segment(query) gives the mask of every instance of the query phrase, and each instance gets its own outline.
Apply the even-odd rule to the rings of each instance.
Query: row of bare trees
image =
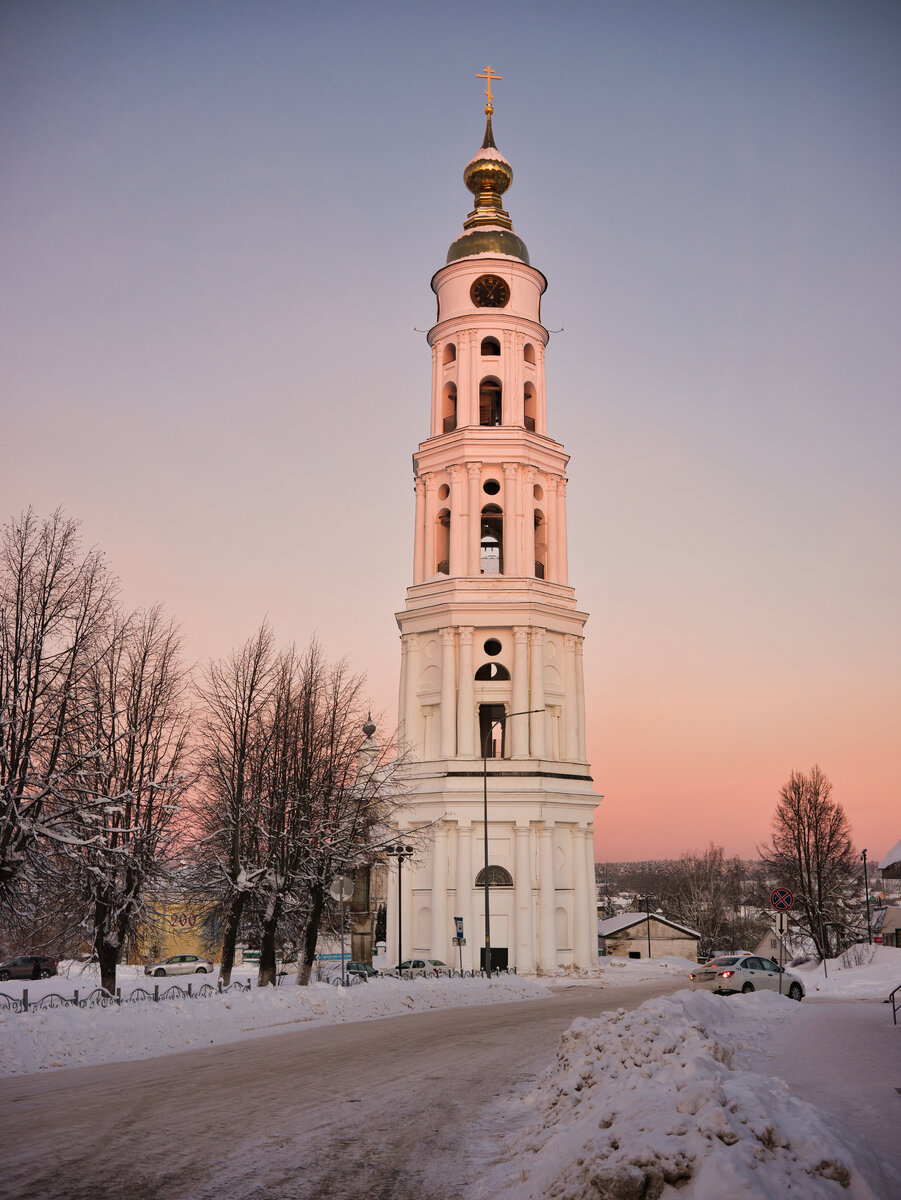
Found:
[[[191,873],[194,888],[207,899],[214,897],[224,928],[221,976],[229,980],[238,936],[249,920],[254,923],[260,946],[260,983],[275,983],[278,931],[289,931],[298,947],[298,983],[308,983],[331,880],[371,863],[390,836],[388,823],[399,802],[398,760],[391,747],[379,748],[372,738],[373,727],[366,723],[362,679],[349,671],[346,662],[327,664],[315,639],[300,655],[292,648],[277,652],[266,624],[241,650],[209,668],[201,688],[204,718],[200,731],[200,782],[191,805],[197,846]]]
[[[103,987],[115,988],[116,969],[167,888],[194,890],[206,912],[221,916],[225,933],[223,976],[229,980],[237,939],[252,929],[261,947],[260,982],[275,982],[275,949],[287,930],[301,946],[299,979],[308,981],[329,881],[370,861],[397,801],[396,761],[361,732],[365,717],[362,680],[343,663],[329,664],[315,640],[302,652],[277,648],[266,624],[241,650],[206,669],[196,687],[184,665],[178,631],[159,608],[126,614],[118,603],[116,583],[97,550],[82,551],[77,524],[59,511],[42,521],[30,510],[4,527],[0,549],[0,925],[5,935],[32,942],[35,929],[52,930],[56,944],[87,940],[99,963]]]

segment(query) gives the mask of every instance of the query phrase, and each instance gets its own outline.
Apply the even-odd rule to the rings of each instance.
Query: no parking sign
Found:
[[[780,887],[773,890],[771,894],[771,904],[774,909],[781,912],[790,910],[793,906],[794,900],[793,894],[788,888]]]

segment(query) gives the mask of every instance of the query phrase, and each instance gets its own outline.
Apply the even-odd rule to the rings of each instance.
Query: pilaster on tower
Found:
[[[408,759],[408,826],[429,824],[435,830],[431,858],[410,878],[404,947],[389,946],[389,958],[419,954],[451,962],[452,915],[480,913],[486,866],[492,883],[492,955],[524,970],[552,970],[561,965],[591,966],[597,958],[592,826],[596,799],[586,757],[582,649],[586,614],[578,610],[567,572],[566,471],[570,456],[550,435],[545,374],[546,333],[539,308],[548,280],[535,268],[503,202],[514,172],[494,141],[489,67],[486,136],[462,175],[475,203],[431,283],[437,299],[437,320],[427,335],[433,364],[428,434],[414,455],[415,513],[412,578],[403,611],[397,614],[403,649],[398,717]],[[482,933],[466,929],[463,965],[478,968]],[[483,769],[487,777],[490,863],[476,864],[484,836]]]

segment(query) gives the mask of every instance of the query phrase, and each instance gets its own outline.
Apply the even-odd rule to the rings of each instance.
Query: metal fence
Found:
[[[220,981],[216,986],[206,983],[195,989],[190,981],[184,988],[177,984],[164,985],[154,984],[152,990],[141,987],[134,988],[129,995],[123,997],[121,988],[117,988],[114,994],[101,987],[97,987],[82,995],[80,989],[75,989],[73,995],[65,996],[59,993],[49,993],[34,1001],[29,1000],[28,989],[23,989],[21,999],[0,992],[0,1010],[23,1013],[67,1007],[76,1007],[84,1009],[114,1007],[129,1003],[156,1002],[189,998],[200,999],[235,991],[248,992],[252,989],[249,981],[245,984],[238,980],[225,987]]]

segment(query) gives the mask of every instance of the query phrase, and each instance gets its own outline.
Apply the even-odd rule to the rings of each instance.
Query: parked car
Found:
[[[365,980],[379,974],[378,970],[368,963],[353,960],[345,963],[345,973],[358,975]]]
[[[780,990],[790,998],[799,1001],[805,996],[804,985],[799,977],[781,968],[774,960],[746,954],[718,956],[690,972],[689,979],[693,989],[706,989],[720,994],[747,993],[760,989],[776,991]]]
[[[452,969],[449,965],[439,960],[410,959],[401,963],[396,967],[384,973],[404,977],[414,977],[430,975],[452,975]]]
[[[12,959],[0,965],[0,981],[5,981],[11,979],[45,979],[58,975],[57,960],[51,956],[35,955],[24,955]]]
[[[144,969],[144,974],[159,977],[187,974],[202,974],[211,973],[214,968],[214,963],[192,954],[185,954],[172,956],[160,962],[146,965]]]

